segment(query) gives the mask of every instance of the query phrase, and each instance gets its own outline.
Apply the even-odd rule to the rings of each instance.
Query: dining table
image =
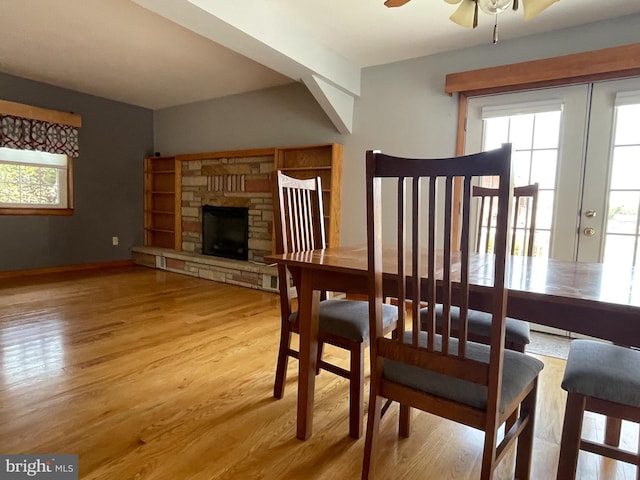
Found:
[[[534,323],[596,338],[631,347],[640,347],[640,271],[632,267],[612,264],[565,261],[542,257],[508,256],[507,261],[507,315]],[[367,245],[354,245],[268,256],[267,262],[285,265],[298,279],[298,317],[300,321],[300,332],[297,420],[297,437],[306,441],[312,434],[312,427],[318,340],[318,309],[321,291],[342,292],[349,294],[366,294],[368,282]],[[487,309],[487,300],[482,288],[493,284],[493,261],[491,254],[479,253],[469,255],[469,276],[470,280],[469,307],[481,310]],[[395,272],[396,253],[393,245],[383,249],[383,272],[391,280]],[[620,422],[614,419],[607,423],[607,443],[616,443],[619,438]],[[393,297],[393,281],[385,282],[385,295]]]

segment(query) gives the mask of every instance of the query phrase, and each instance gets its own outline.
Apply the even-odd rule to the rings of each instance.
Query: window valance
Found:
[[[78,129],[73,126],[26,118],[9,115],[0,115],[0,146],[10,148],[24,150],[32,150],[58,154],[64,154],[74,158],[78,157]]]
[[[57,111],[8,101],[0,99],[0,147],[13,148],[13,149],[39,151],[56,154],[62,154],[75,158],[79,156],[78,147],[78,130],[82,124],[81,116],[73,113]]]

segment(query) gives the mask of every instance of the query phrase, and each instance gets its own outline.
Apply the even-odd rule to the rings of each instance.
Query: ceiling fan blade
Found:
[[[462,2],[455,12],[450,16],[450,20],[461,26],[469,28],[477,28],[478,12],[478,6],[476,0],[462,0]]]
[[[550,6],[559,0],[521,0],[523,4],[524,10],[524,19],[528,20],[534,17]]]
[[[411,0],[385,0],[384,5],[391,8],[392,7],[399,7],[404,5],[410,1]]]
[[[445,0],[446,3],[451,4],[457,4],[461,2],[463,0]]]

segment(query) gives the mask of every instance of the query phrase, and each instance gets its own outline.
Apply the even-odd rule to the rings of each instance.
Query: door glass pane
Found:
[[[630,105],[617,106],[617,123],[615,137],[615,145],[640,145],[640,129],[638,126],[638,120],[640,117],[640,104],[634,104]]]
[[[611,191],[609,198],[609,203],[607,227],[607,233],[624,234],[636,234],[637,230],[638,208],[640,192],[623,192]]]
[[[531,151],[515,151],[512,156],[513,181],[515,186],[528,185],[531,177]]]
[[[532,148],[533,144],[534,120],[536,115],[532,114],[526,115],[516,115],[509,117],[511,119],[510,123],[509,140],[513,145],[516,151],[523,150],[528,150]]]
[[[484,122],[484,150],[490,150],[500,148],[502,144],[507,142],[509,137],[509,117],[497,117]]]
[[[613,235],[607,235],[606,239],[604,257],[604,263],[624,264],[626,265],[633,264],[634,250],[635,239],[631,236]]]
[[[535,116],[536,124],[533,146],[536,149],[556,149],[559,143],[560,121],[560,112],[554,111],[556,112],[550,112],[540,113]]]
[[[550,231],[538,230],[537,227],[534,238],[533,257],[549,257]]]
[[[611,179],[611,190],[638,189],[638,185],[640,172],[640,144],[636,146],[620,146],[616,145],[614,148],[613,157]],[[640,115],[637,120],[640,121]],[[638,128],[640,131],[640,124]]]
[[[539,184],[538,205],[536,215],[536,228],[534,236],[534,256],[548,256],[555,193],[558,151],[559,147],[561,111],[530,113],[524,111],[518,114],[502,117],[484,118],[483,123],[483,150],[498,148],[503,143],[508,141],[513,144],[514,150],[512,158],[513,168],[514,186],[521,186],[535,183]],[[491,179],[483,179],[482,184],[491,187]],[[525,243],[521,233],[516,243]]]
[[[536,237],[539,230],[545,230],[550,231],[552,224],[552,216],[554,197],[554,191],[544,191],[540,192],[539,191],[536,220]]]
[[[555,173],[557,169],[557,156],[558,152],[555,148],[554,150],[541,150],[532,152],[532,168],[530,180],[531,183],[538,183],[540,188],[544,190],[553,191],[555,187],[555,183],[556,177]]]
[[[640,104],[616,106],[614,129],[611,168],[608,197],[608,207],[605,231],[604,248],[604,261],[636,264],[639,237],[638,232],[640,197],[640,128]]]

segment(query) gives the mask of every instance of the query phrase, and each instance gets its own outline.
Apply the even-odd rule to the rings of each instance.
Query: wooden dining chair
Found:
[[[326,299],[324,292],[319,306],[318,367],[348,379],[350,383],[350,408],[349,433],[352,438],[362,437],[364,410],[363,402],[364,392],[364,350],[369,345],[368,301]],[[274,195],[276,253],[280,254],[326,248],[326,243],[322,196],[321,177],[303,180],[290,177],[277,170]],[[280,264],[278,268],[281,312],[281,332],[274,389],[274,398],[283,398],[289,357],[299,358],[299,352],[291,347],[292,333],[299,334],[299,317],[293,303],[299,284],[299,275]],[[324,342],[350,351],[350,365],[348,370],[322,360],[322,347]],[[397,307],[386,304],[383,308],[383,322],[385,331],[390,332],[394,329],[397,318]]]
[[[412,407],[485,431],[481,479],[491,479],[496,466],[517,440],[515,477],[528,480],[530,473],[538,373],[544,368],[541,361],[522,353],[504,348],[506,297],[505,278],[510,191],[510,144],[500,149],[462,157],[443,159],[407,159],[368,151],[366,161],[367,229],[371,345],[370,349],[371,365],[370,395],[362,479],[374,478],[376,465],[384,461],[377,449],[384,398],[400,403],[399,434],[409,436]],[[480,287],[469,284],[469,275],[473,265],[470,234],[471,184],[474,177],[493,174],[500,177],[495,249],[491,270],[493,280]],[[479,288],[490,297],[492,324],[489,346],[467,340],[467,326],[470,292]],[[410,312],[399,309],[397,335],[389,339],[383,335],[383,297],[389,294],[395,296],[401,304],[411,304]],[[463,186],[461,205],[461,245],[458,252],[453,245],[454,203],[453,186],[454,178],[459,178]],[[436,334],[435,309],[428,310],[427,330],[421,330],[419,318],[421,302],[436,306],[436,301],[442,305],[444,318],[442,334]],[[383,256],[383,232],[397,232],[397,257]],[[460,334],[456,337],[451,333],[450,313],[453,306],[460,308]],[[445,442],[421,451],[423,455],[437,455],[438,449],[446,448]],[[517,416],[502,437],[498,435],[498,429],[512,416]],[[381,195],[384,180],[386,196]]]
[[[515,255],[533,256],[539,184],[535,183],[529,185],[514,187],[513,192],[514,207],[512,212],[510,254]],[[498,197],[498,189],[478,186],[472,186],[472,196],[479,199],[478,226],[476,237],[476,252],[484,251],[491,254],[494,228],[493,223],[493,217],[494,206]]]
[[[537,182],[526,186],[514,187],[513,192],[513,206],[510,237],[511,237],[510,255],[521,254],[526,250],[528,256],[532,256],[533,252],[535,225],[538,192],[539,187]],[[479,199],[475,249],[476,252],[492,253],[495,230],[495,211],[500,191],[496,188],[472,186],[472,197]],[[528,322],[513,318],[507,317],[505,327],[505,342],[508,349],[524,352],[530,341],[530,327]],[[491,327],[491,315],[481,311],[471,310],[468,313],[468,339],[481,343],[489,343]],[[456,333],[458,328],[459,309],[453,308],[451,312],[452,329]],[[442,319],[442,307],[436,307],[436,322],[440,327]],[[523,247],[516,248],[520,239],[523,243]],[[426,309],[423,313],[426,322]]]
[[[581,438],[583,415],[587,411],[625,420],[640,423],[640,351],[596,341],[579,339],[571,342],[563,380],[562,388],[568,392],[560,449],[557,480],[575,480],[580,449],[586,451],[636,465],[636,479],[640,479],[640,447],[635,453],[619,448],[619,428],[614,434],[614,438],[608,438],[605,434],[605,444]]]

